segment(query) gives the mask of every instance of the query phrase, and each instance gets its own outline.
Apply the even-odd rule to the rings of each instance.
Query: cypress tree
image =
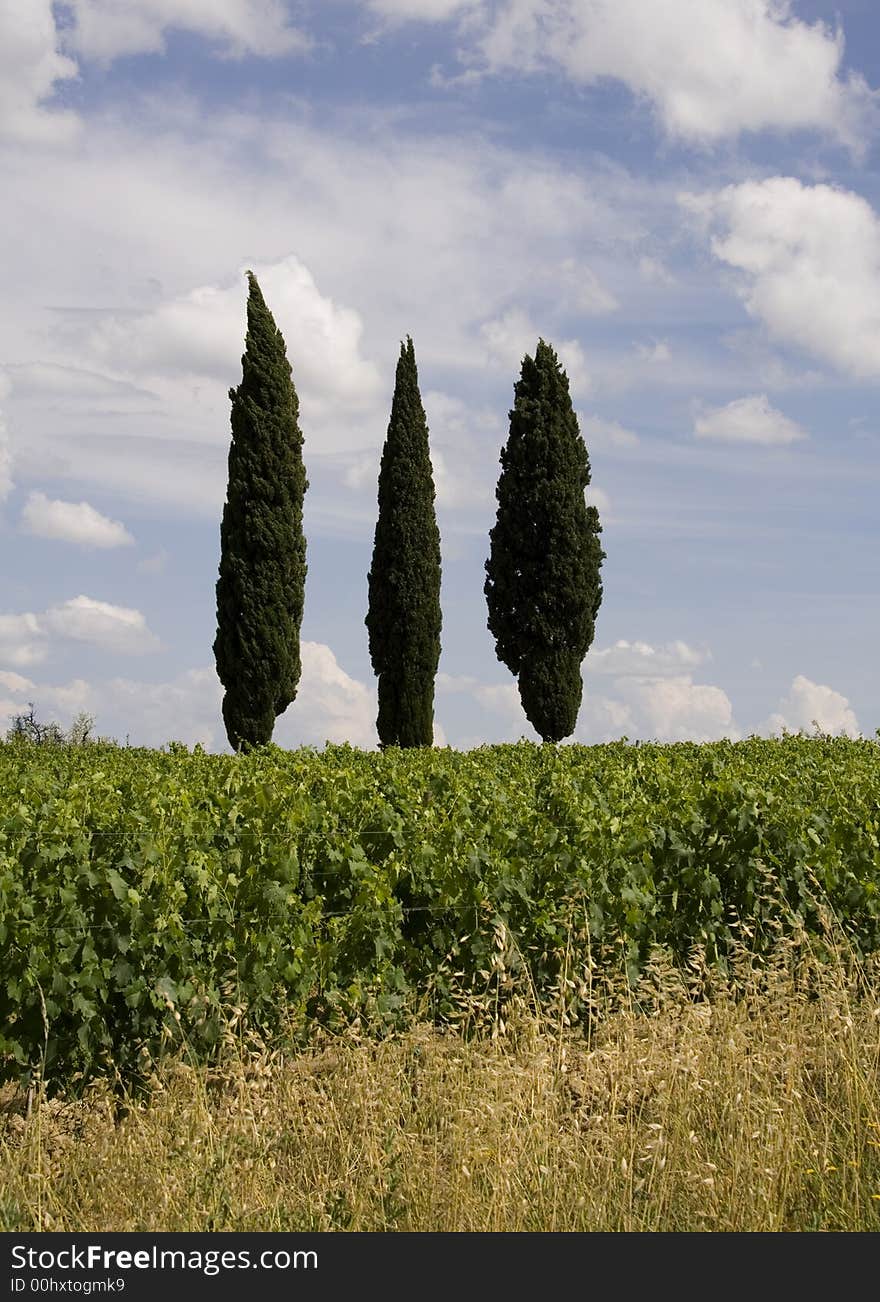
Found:
[[[295,698],[301,671],[299,636],[303,610],[307,549],[302,529],[303,499],[308,486],[302,458],[303,439],[298,422],[298,403],[284,341],[265,302],[255,275],[248,271],[247,330],[239,388],[230,390],[232,439],[228,459],[228,485],[221,525],[221,555],[216,589],[218,629],[213,647],[218,675],[225,689],[222,710],[229,743],[236,752],[270,742],[275,720]]]
[[[391,414],[381,460],[378,484],[378,513],[371,567],[368,576],[368,613],[366,617],[372,666],[378,678],[378,732],[381,746],[431,746],[433,739],[434,682],[439,661],[441,621],[440,596],[441,567],[440,542],[434,507],[435,492],[429,450],[428,429],[420,395],[413,342],[409,335],[400,350]]]
[[[605,554],[598,541],[601,528],[596,508],[585,504],[584,491],[590,481],[589,458],[570,399],[568,379],[552,347],[540,339],[534,357],[523,358],[520,380],[515,383],[507,445],[501,450],[501,472],[496,489],[497,521],[490,533],[490,555],[486,563],[485,593],[489,612],[488,626],[496,641],[496,654],[517,679],[524,713],[544,741],[559,741],[573,733],[582,697],[581,664],[593,640],[596,617],[602,597],[600,570]]]

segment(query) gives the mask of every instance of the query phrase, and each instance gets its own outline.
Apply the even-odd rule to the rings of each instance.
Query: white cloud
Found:
[[[0,0],[0,136],[30,144],[64,143],[74,135],[78,126],[76,115],[68,111],[46,107],[45,102],[51,98],[57,83],[77,77],[77,63],[58,52],[51,0]]]
[[[491,72],[561,69],[575,82],[589,84],[606,77],[622,81],[636,95],[649,101],[668,135],[699,143],[711,143],[744,131],[814,129],[831,135],[858,149],[870,127],[872,94],[860,74],[841,75],[844,36],[819,22],[812,25],[793,17],[789,0],[672,0],[660,6],[641,0],[535,0],[508,0],[491,8],[483,0],[481,26],[469,20],[463,34],[475,33],[471,61]]]
[[[7,695],[0,697],[0,721],[25,711],[27,704],[33,701],[36,720],[44,724],[52,718],[66,730],[81,711],[91,714],[95,722],[92,737],[108,736],[122,742],[128,732],[131,744],[159,748],[172,739],[217,750],[226,745],[221,713],[222,688],[212,668],[185,671],[169,682],[151,683],[120,677],[91,683],[79,677],[65,684],[40,683],[13,673],[0,673],[0,688],[5,688]]]
[[[366,0],[368,10],[380,17],[393,22],[418,21],[444,21],[461,14],[463,10],[472,9],[479,0]]]
[[[33,705],[36,722],[44,725],[52,721],[67,729],[77,714],[88,706],[93,692],[86,680],[76,678],[64,686],[40,685],[30,679],[11,672],[0,672],[0,686],[8,695],[0,695],[0,735],[5,735],[6,730],[12,726],[13,717],[29,713],[29,707]]]
[[[441,703],[444,696],[464,696],[487,712],[489,718],[478,722],[470,716],[475,713],[472,704],[469,711],[469,723],[480,728],[480,733],[467,737],[461,745],[465,749],[491,741],[515,741],[524,736],[533,738],[537,736],[523,713],[517,683],[511,679],[503,683],[485,683],[471,675],[450,675],[442,671],[437,674],[435,681],[435,693]]]
[[[636,447],[640,441],[638,435],[613,420],[607,420],[597,417],[588,417],[585,424],[584,435],[589,444],[595,442],[601,445],[608,444],[615,447]]]
[[[737,443],[788,444],[806,438],[807,434],[798,424],[770,405],[766,393],[735,400],[719,408],[707,410],[695,418],[694,433],[699,438]]]
[[[472,486],[468,481],[453,473],[449,468],[446,457],[435,445],[429,449],[432,468],[432,475],[435,488],[437,507],[460,505],[464,495],[468,494]]]
[[[481,435],[480,444],[490,431],[494,439],[504,439],[497,411],[471,407],[462,400],[436,390],[429,390],[421,393],[429,429],[430,454],[438,508],[451,508],[459,511],[475,507],[483,509],[492,507],[497,464],[488,465],[484,458],[478,459],[475,434]],[[344,456],[340,459],[343,484],[354,493],[369,495],[372,504],[375,500],[381,459],[381,446],[368,453]]]
[[[38,663],[45,659],[48,651],[46,635],[37,616],[28,612],[22,614],[0,615],[0,661],[22,667]]]
[[[222,720],[221,707],[223,690],[213,667],[185,670],[169,682],[151,683],[118,677],[90,687],[85,704],[78,706],[94,715],[96,733],[112,736],[121,741],[129,734],[132,745],[158,748],[175,739],[191,746],[199,743],[207,750],[229,750]]]
[[[120,676],[95,683],[78,678],[65,685],[41,684],[10,671],[0,672],[0,688],[7,694],[0,698],[0,717],[21,711],[29,700],[35,701],[35,715],[41,722],[53,716],[66,728],[81,709],[95,717],[95,733],[123,739],[128,733],[132,745],[159,747],[174,739],[217,752],[229,750],[222,718],[223,688],[212,665],[182,672],[169,681],[153,683]],[[376,711],[375,693],[343,671],[328,645],[305,641],[301,644],[302,672],[296,701],[277,719],[273,739],[280,747],[323,746],[326,741],[345,742],[368,750],[378,745],[374,722]],[[445,735],[440,727],[435,732],[435,744],[445,745]]]
[[[641,277],[649,284],[668,286],[675,284],[675,278],[661,260],[650,256],[645,255],[640,257],[638,267]]]
[[[671,351],[667,342],[662,340],[655,340],[651,345],[637,344],[636,348],[639,356],[643,359],[651,363],[657,363],[669,361],[671,356]]]
[[[495,362],[506,366],[517,380],[520,374],[522,361],[526,354],[533,356],[541,333],[533,324],[527,312],[521,308],[515,307],[509,309],[499,317],[482,323],[479,332],[486,346],[489,357]],[[580,343],[575,340],[564,340],[558,343],[548,340],[553,347],[568,377],[572,396],[587,394],[592,386]]]
[[[373,485],[377,485],[380,461],[377,455],[368,454],[347,458],[342,480],[346,486],[356,492],[360,492]]]
[[[561,283],[561,290],[565,300],[575,310],[590,316],[604,315],[617,309],[620,305],[614,295],[603,285],[594,271],[588,266],[581,266],[573,259],[566,259],[560,267]]]
[[[646,642],[621,640],[608,649],[589,652],[584,664],[584,693],[574,740],[586,743],[609,741],[625,735],[631,740],[706,741],[726,737],[736,739],[741,735],[734,720],[732,705],[726,693],[717,686],[694,683],[688,670],[712,658],[706,650],[696,650],[680,640],[655,648]],[[497,719],[501,721],[503,741],[534,735],[522,711],[516,682],[489,685],[470,675],[452,676],[440,673],[436,681],[438,695],[463,694],[490,713],[483,727],[484,733],[497,733]],[[611,679],[610,690],[599,694],[593,690],[593,673]]]
[[[154,575],[158,575],[164,573],[170,558],[170,553],[164,548],[160,548],[160,550],[152,555],[138,562],[137,569],[139,573]]]
[[[794,177],[776,176],[760,181],[748,181],[705,195],[681,194],[680,203],[708,227],[721,229],[710,241],[714,255],[743,275],[739,291],[748,312],[762,323],[774,338],[802,349],[844,373],[860,378],[880,377],[880,220],[870,204],[857,193],[823,184],[805,185]]]
[[[322,746],[326,741],[345,742],[367,749],[377,746],[375,723],[377,709],[375,692],[346,673],[338,663],[332,649],[325,644],[303,640],[301,644],[302,674],[296,699],[276,724],[274,739],[281,746],[310,745]]]
[[[85,547],[103,549],[134,544],[134,539],[121,522],[109,519],[84,501],[77,503],[48,499],[44,493],[34,492],[29,495],[22,512],[22,526],[25,531],[44,538],[75,543]]]
[[[159,392],[172,376],[188,395],[207,379],[226,402],[225,385],[241,375],[240,360],[245,341],[247,287],[243,269],[223,285],[204,285],[166,301],[146,313],[104,316],[86,341],[93,357],[105,368],[143,380]],[[319,421],[366,409],[380,400],[384,387],[376,366],[361,355],[362,319],[355,310],[338,304],[318,290],[312,275],[297,257],[291,254],[276,263],[252,265],[267,304],[284,338],[302,411]]]
[[[2,410],[0,410],[0,501],[5,501],[14,486],[12,477],[13,461],[5,419]],[[0,399],[4,398],[8,392],[9,388],[8,380],[0,373]]]
[[[0,686],[9,691],[19,693],[23,692],[34,686],[31,680],[11,671],[0,671]]]
[[[463,450],[471,443],[475,426],[482,432],[488,430],[495,434],[502,430],[502,418],[494,408],[484,408],[475,410],[460,397],[435,389],[428,389],[422,395],[432,437],[436,436],[449,445]]]
[[[588,505],[592,505],[596,507],[599,513],[601,522],[606,523],[611,514],[611,504],[608,495],[601,489],[591,484],[585,491],[585,499]]]
[[[734,719],[732,702],[719,686],[695,683],[687,670],[712,659],[708,650],[698,650],[679,640],[656,648],[645,642],[620,640],[604,651],[590,652],[584,664],[586,688],[575,739],[589,742],[610,741],[624,735],[630,739],[653,740],[664,742],[716,740],[725,737],[737,740],[741,735]],[[613,695],[598,695],[591,690],[590,676],[594,673],[611,678]]]
[[[307,49],[311,43],[302,31],[289,25],[286,5],[280,0],[139,0],[122,4],[119,0],[66,0],[75,24],[65,33],[66,45],[86,58],[108,61],[121,56],[164,51],[166,32],[172,30],[189,31],[219,44],[223,53],[233,56],[254,55],[265,57],[278,57]]]
[[[494,361],[502,363],[511,368],[520,366],[525,354],[534,355],[539,333],[526,312],[520,308],[511,308],[500,317],[483,323],[480,328],[480,334],[486,345],[489,355]]]
[[[846,697],[826,685],[816,684],[803,675],[799,675],[794,678],[788,695],[780,701],[778,709],[767,721],[762,731],[779,734],[784,728],[791,732],[812,732],[816,722],[822,732],[834,734],[842,733],[853,738],[861,735],[857,719]]]
[[[698,666],[710,660],[711,656],[707,649],[697,649],[680,640],[675,640],[657,648],[641,640],[631,642],[625,639],[620,639],[611,646],[601,650],[591,649],[584,663],[585,672],[607,675],[617,678],[633,677],[646,678],[655,678],[667,676],[680,676],[684,670]]]
[[[738,740],[740,733],[734,721],[732,705],[726,693],[718,686],[695,684],[688,674],[655,680],[633,679],[627,688],[628,704],[633,715],[640,720],[640,735],[666,742],[685,741],[710,741],[725,737]]]
[[[93,371],[46,362],[34,362],[23,364],[6,365],[5,378],[11,385],[16,398],[25,399],[56,410],[60,404],[66,407],[72,404],[103,402],[117,411],[133,404],[137,410],[156,397],[149,391]]]
[[[39,619],[39,627],[48,635],[86,642],[110,651],[136,655],[151,653],[162,649],[159,640],[148,628],[145,617],[140,611],[79,595],[57,606],[49,608]],[[36,618],[31,615],[17,618]]]
[[[92,118],[75,148],[52,157],[52,204],[46,205],[46,163],[31,151],[16,160],[16,183],[3,198],[5,240],[18,254],[7,270],[5,301],[17,309],[0,317],[0,356],[14,385],[7,409],[19,482],[40,489],[48,479],[75,481],[53,495],[77,500],[99,490],[214,517],[222,507],[229,433],[228,387],[240,377],[246,284],[234,269],[253,265],[288,344],[310,464],[323,457],[327,473],[344,474],[343,454],[380,449],[387,424],[399,330],[414,336],[423,380],[436,384],[472,379],[469,416],[487,402],[485,356],[475,342],[481,322],[501,316],[510,302],[520,302],[538,319],[566,260],[604,272],[622,247],[631,271],[634,216],[645,195],[624,175],[582,178],[540,156],[479,140],[375,130],[365,111],[349,132],[245,110],[203,112],[195,101],[164,97]],[[576,340],[570,354],[554,340],[576,392],[584,356]],[[503,419],[522,355],[505,368],[507,395],[492,403]],[[471,428],[474,468],[480,461],[482,432]],[[65,211],[65,240],[56,239],[54,212]],[[447,456],[447,464],[459,474],[464,461]]]

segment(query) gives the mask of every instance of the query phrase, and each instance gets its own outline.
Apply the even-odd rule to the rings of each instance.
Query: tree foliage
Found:
[[[589,458],[571,402],[568,379],[552,347],[541,338],[534,357],[525,356],[516,386],[508,440],[501,452],[501,472],[497,486],[497,518],[491,534],[484,589],[489,611],[488,626],[496,640],[496,654],[517,679],[521,701],[527,718],[545,741],[558,741],[574,732],[582,695],[581,664],[594,638],[595,621],[602,597],[600,570],[605,554],[598,541],[601,528],[596,507],[586,505],[584,493],[590,482]]]
[[[283,338],[265,302],[255,275],[248,271],[247,331],[240,386],[230,390],[232,439],[228,459],[228,485],[221,526],[221,557],[216,588],[218,629],[213,647],[218,675],[224,687],[223,716],[230,745],[237,751],[270,742],[275,720],[295,699],[301,673],[300,636],[306,573],[306,545],[302,527],[303,502],[307,484],[303,462],[298,400]]]
[[[378,732],[381,746],[428,746],[432,745],[434,684],[440,653],[441,612],[440,605],[441,562],[439,533],[434,508],[435,494],[425,414],[421,401],[413,342],[410,336],[400,350],[390,419],[382,455],[378,484],[378,513],[371,567],[368,577],[368,613],[366,617],[372,666],[378,678]]]

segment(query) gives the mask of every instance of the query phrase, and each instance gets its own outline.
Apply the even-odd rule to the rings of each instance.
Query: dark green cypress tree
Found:
[[[275,720],[295,698],[301,672],[300,637],[306,570],[306,546],[302,528],[303,502],[307,484],[302,455],[303,438],[298,423],[298,401],[283,340],[252,272],[248,272],[247,330],[239,388],[230,390],[232,439],[228,459],[228,485],[221,526],[221,555],[216,589],[218,629],[213,648],[219,677],[225,689],[222,710],[229,743],[237,751],[270,742]]]
[[[525,356],[515,390],[508,440],[501,452],[501,472],[497,486],[497,519],[491,534],[485,591],[489,613],[488,626],[496,641],[496,654],[516,678],[525,715],[544,741],[559,741],[573,733],[582,697],[581,664],[593,640],[596,617],[602,597],[600,570],[605,554],[598,541],[601,528],[596,508],[585,504],[584,491],[590,481],[589,458],[570,399],[568,379],[552,347],[540,339],[534,357]]]
[[[433,739],[433,709],[434,683],[439,660],[441,623],[440,593],[441,571],[440,540],[434,509],[435,494],[425,414],[421,401],[413,342],[408,336],[398,360],[391,414],[382,455],[378,484],[378,513],[371,567],[368,577],[368,613],[366,617],[372,666],[378,678],[378,732],[381,746],[431,746]]]

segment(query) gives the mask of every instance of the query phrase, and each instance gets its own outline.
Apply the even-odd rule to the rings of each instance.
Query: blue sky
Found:
[[[594,472],[590,493],[603,523],[605,595],[585,668],[577,741],[710,739],[811,728],[871,737],[880,723],[878,548],[880,321],[880,16],[871,0],[462,0],[0,0],[0,229],[6,257],[0,315],[0,528],[6,562],[0,599],[0,726],[32,700],[41,719],[94,715],[97,733],[156,747],[174,739],[228,752],[211,649],[229,434],[228,388],[240,379],[248,266],[254,269],[288,345],[305,438],[308,563],[301,689],[273,734],[282,746],[342,741],[375,746],[375,690],[364,624],[379,465],[401,338],[413,335],[434,460],[443,553],[443,646],[435,700],[436,741],[460,747],[532,737],[511,676],[495,658],[482,589],[501,445],[523,354],[546,337],[564,362]]]

